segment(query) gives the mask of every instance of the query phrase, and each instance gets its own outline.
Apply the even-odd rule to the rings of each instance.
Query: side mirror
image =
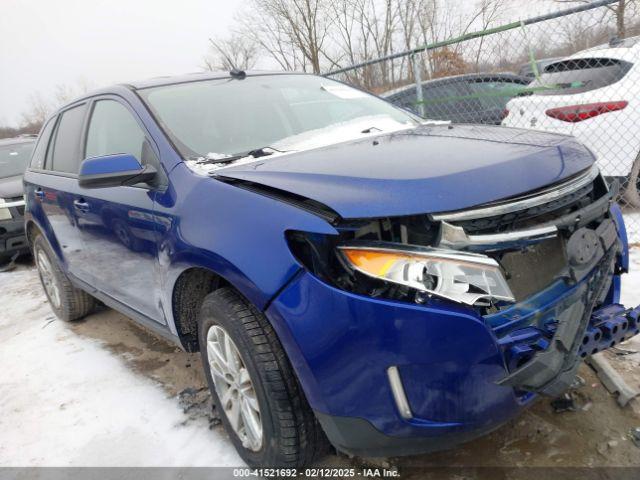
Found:
[[[152,183],[155,179],[157,175],[157,171],[153,166],[148,164],[143,167],[140,163],[133,155],[127,154],[116,154],[90,158],[81,162],[78,180],[81,187],[86,188],[102,188],[120,186],[134,185],[138,183]]]

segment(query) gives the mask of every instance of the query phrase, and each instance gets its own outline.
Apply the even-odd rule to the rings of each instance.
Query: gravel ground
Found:
[[[0,315],[0,438],[0,466],[238,466],[242,463],[212,412],[198,355],[184,353],[113,310],[104,309],[78,322],[66,324],[55,319],[46,301],[33,267],[27,261],[11,272],[0,273],[1,308]],[[391,465],[420,468],[446,466],[471,467],[540,466],[549,467],[640,466],[640,449],[631,442],[628,434],[631,428],[640,426],[640,399],[622,410],[600,384],[591,370],[584,365],[580,373],[586,384],[575,392],[578,411],[555,414],[548,400],[542,399],[521,416],[490,435],[451,451],[390,460]],[[606,354],[633,386],[640,387],[640,353],[619,352]],[[634,273],[625,278],[623,300],[628,305],[640,303],[640,251],[638,247],[632,255]],[[322,460],[322,465],[381,465],[380,461],[353,459],[333,455]],[[629,351],[640,352],[640,341],[635,339],[621,347]]]

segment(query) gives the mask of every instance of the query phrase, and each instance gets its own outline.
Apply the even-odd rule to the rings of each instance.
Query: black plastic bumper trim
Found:
[[[346,454],[364,457],[390,457],[420,454],[450,449],[456,446],[487,434],[501,426],[501,424],[494,424],[461,432],[438,434],[428,437],[422,436],[402,437],[388,436],[376,428],[368,421],[363,418],[335,416],[316,411],[314,412],[329,440],[336,449]]]

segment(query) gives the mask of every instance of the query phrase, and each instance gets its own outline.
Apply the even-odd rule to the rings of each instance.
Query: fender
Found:
[[[172,297],[176,281],[183,272],[190,268],[197,267],[211,271],[233,286],[259,310],[264,310],[285,285],[299,272],[301,266],[291,252],[286,240],[285,231],[292,229],[330,235],[338,233],[325,219],[284,202],[207,177],[195,174],[183,163],[173,169],[169,176],[169,188],[158,196],[154,213],[159,230],[158,261],[163,310],[172,331],[176,331],[172,308]]]

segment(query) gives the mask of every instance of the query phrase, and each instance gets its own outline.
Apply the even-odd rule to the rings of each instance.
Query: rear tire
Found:
[[[627,182],[624,188],[623,200],[626,204],[635,208],[640,208],[640,154],[634,162],[631,172],[627,178]]]
[[[328,442],[304,395],[283,349],[270,323],[255,307],[231,288],[221,288],[208,295],[203,302],[199,318],[198,336],[203,365],[212,395],[223,424],[239,454],[250,467],[301,467],[309,464],[328,451]],[[253,404],[254,410],[240,410],[241,414],[234,414],[233,402],[235,397],[241,405]],[[226,366],[232,363],[238,367],[239,374],[227,373],[233,369]],[[256,441],[257,435],[247,435],[248,430],[259,431],[260,440]],[[224,355],[236,348],[238,356]],[[228,340],[229,349],[217,349]],[[220,396],[226,399],[224,406]]]
[[[40,280],[50,305],[57,317],[64,321],[71,321],[79,319],[91,312],[95,305],[95,299],[84,291],[74,287],[59,265],[57,258],[45,240],[41,235],[36,235],[33,244],[33,251],[34,261],[38,270]]]

